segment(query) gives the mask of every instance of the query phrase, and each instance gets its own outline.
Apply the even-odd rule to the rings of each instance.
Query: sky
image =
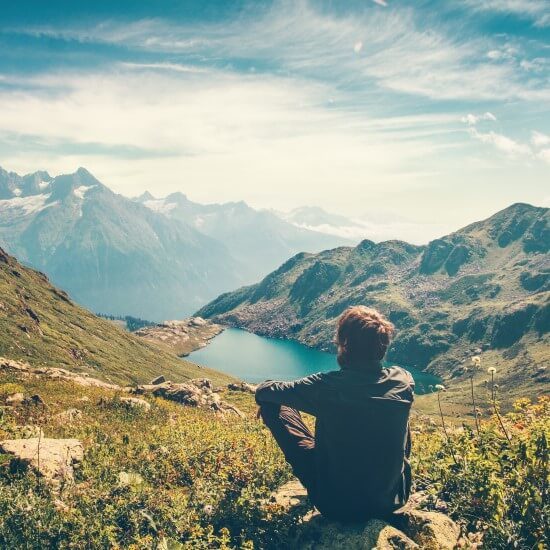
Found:
[[[4,4],[0,21],[0,167],[23,174],[44,169],[55,175],[85,167],[114,191],[133,197],[147,190],[160,197],[179,190],[200,202],[245,201],[255,207],[285,210],[305,205],[319,206],[331,212],[392,223],[396,238],[425,241],[493,213],[517,201],[550,207],[550,0],[414,0],[292,0],[258,1],[164,0],[120,1],[23,0]]]

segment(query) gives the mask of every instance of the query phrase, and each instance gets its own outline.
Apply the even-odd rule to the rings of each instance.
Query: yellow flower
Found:
[[[489,367],[487,370],[488,373],[491,374],[495,374],[496,372],[496,368],[494,367]]]

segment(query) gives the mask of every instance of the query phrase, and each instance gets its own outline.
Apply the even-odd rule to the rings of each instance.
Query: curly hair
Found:
[[[369,361],[379,361],[384,358],[395,331],[394,325],[376,310],[365,306],[353,306],[346,309],[339,319],[336,334],[335,342],[338,347],[338,361],[341,367],[358,366]]]

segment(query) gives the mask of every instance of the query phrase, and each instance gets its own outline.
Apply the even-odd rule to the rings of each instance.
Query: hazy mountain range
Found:
[[[68,292],[76,301],[97,312],[138,316],[154,320],[184,317],[222,292],[256,281],[290,256],[300,251],[314,252],[343,243],[350,243],[348,239],[300,228],[270,212],[254,210],[243,202],[205,205],[192,202],[179,192],[159,200],[147,194],[133,200],[114,193],[83,167],[74,173],[52,177],[44,171],[22,176],[0,169],[0,245],[22,261],[46,273],[54,283]]]
[[[226,324],[241,327],[263,335],[295,339],[322,349],[334,350],[333,338],[336,319],[347,305],[364,304],[376,307],[385,312],[397,326],[398,334],[388,356],[397,363],[427,368],[435,373],[460,375],[469,356],[476,353],[493,354],[496,365],[502,365],[504,379],[509,378],[510,387],[519,389],[522,381],[549,381],[550,357],[548,353],[550,322],[550,210],[523,204],[515,204],[491,217],[431,242],[426,246],[417,246],[401,241],[374,242],[366,239],[355,247],[341,247],[316,254],[301,253],[293,257],[257,284],[221,296],[197,313]]]

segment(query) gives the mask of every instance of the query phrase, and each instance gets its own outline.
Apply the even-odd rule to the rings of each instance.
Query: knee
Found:
[[[266,425],[268,425],[275,420],[279,419],[280,413],[280,405],[269,403],[260,403],[259,406],[259,414],[262,419]]]

